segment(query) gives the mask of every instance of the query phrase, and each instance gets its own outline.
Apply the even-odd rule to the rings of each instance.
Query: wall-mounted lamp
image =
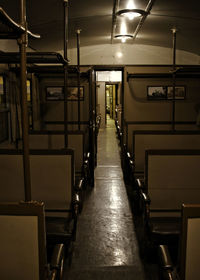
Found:
[[[136,17],[139,17],[144,15],[147,13],[143,10],[139,9],[122,9],[124,10],[119,10],[116,14],[116,16],[123,16],[127,17],[131,20],[132,20]]]
[[[124,43],[126,42],[126,40],[134,38],[133,37],[133,36],[128,34],[124,34],[122,35],[116,35],[115,38],[117,39],[121,39],[121,42]]]

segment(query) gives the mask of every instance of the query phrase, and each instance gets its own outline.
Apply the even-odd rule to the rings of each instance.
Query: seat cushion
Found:
[[[178,241],[181,229],[181,219],[178,217],[152,217],[151,219],[150,217],[149,227],[151,236],[155,243],[160,244],[166,244],[174,242],[176,243]]]
[[[59,243],[63,243],[66,245],[68,245],[72,240],[74,232],[73,233],[74,225],[74,220],[72,219],[68,219],[61,217],[62,218],[56,217],[46,217],[46,227],[47,243],[57,244]]]

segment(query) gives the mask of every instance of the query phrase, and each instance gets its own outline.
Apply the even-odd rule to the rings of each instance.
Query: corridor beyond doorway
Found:
[[[123,88],[122,81],[122,70],[117,70],[119,71],[96,71],[96,103],[97,101],[96,107],[97,115],[101,115],[101,128],[105,127],[107,120],[107,116],[108,116],[113,119],[115,118],[115,109],[122,104],[122,86]]]

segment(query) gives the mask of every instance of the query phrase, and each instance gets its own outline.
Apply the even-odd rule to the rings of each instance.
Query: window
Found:
[[[32,129],[33,129],[33,118],[32,103],[32,97],[31,84],[31,80],[27,80],[27,102],[28,108],[29,124],[29,128]]]
[[[5,105],[6,105],[6,100],[5,85],[5,81],[3,75],[0,75],[0,106]]]

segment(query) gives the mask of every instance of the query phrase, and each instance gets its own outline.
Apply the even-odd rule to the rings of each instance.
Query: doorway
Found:
[[[107,123],[107,119],[114,119],[115,121],[116,116],[115,112],[117,107],[120,106],[122,97],[121,91],[122,87],[122,71],[107,71],[104,70],[100,71],[96,71],[96,82],[97,110],[96,108],[97,114],[101,115],[101,128],[105,127]]]

